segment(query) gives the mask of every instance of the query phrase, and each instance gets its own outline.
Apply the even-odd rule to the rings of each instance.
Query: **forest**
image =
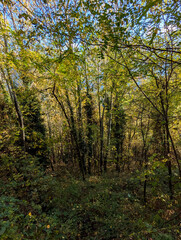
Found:
[[[159,240],[181,240],[181,31],[181,0],[0,0],[0,178],[0,240]]]

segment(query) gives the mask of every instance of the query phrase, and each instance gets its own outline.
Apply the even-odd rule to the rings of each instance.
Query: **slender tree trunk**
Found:
[[[78,94],[78,143],[79,147],[82,161],[85,174],[87,173],[87,171],[85,159],[85,144],[83,134],[83,130],[82,113],[82,109],[81,92],[81,87],[79,82],[78,84],[77,90]]]
[[[168,170],[169,180],[169,184],[168,182],[169,186],[170,194],[170,199],[173,199],[173,192],[172,177],[172,166],[170,158],[170,150],[169,137],[170,139],[169,132],[168,119],[167,116],[165,120],[166,136],[166,158],[168,158],[167,163]]]
[[[21,144],[23,148],[24,151],[26,151],[26,146],[25,137],[26,139],[25,130],[24,121],[23,117],[19,104],[15,91],[14,92],[13,82],[11,78],[11,76],[9,70],[9,69],[7,69],[7,73],[8,77],[7,78],[4,71],[1,67],[1,72],[3,77],[5,80],[7,84],[10,96],[15,108],[16,113],[17,113],[19,125],[21,130]],[[6,67],[8,68],[8,66]]]
[[[100,139],[100,150],[99,165],[99,169],[101,174],[102,174],[103,166],[103,149],[104,143],[103,139],[104,135],[104,122],[103,124],[104,118],[104,112],[105,108],[103,105],[102,115],[101,112],[101,106],[100,91],[100,84],[98,79],[98,100],[99,116],[99,123]]]
[[[104,116],[104,107],[103,109],[102,116],[100,120],[100,171],[102,174],[103,162],[103,150],[104,140],[103,142],[104,134],[104,128],[103,124]]]
[[[75,122],[73,110],[69,97],[68,92],[66,89],[66,94],[67,102],[70,112],[70,117],[71,127],[72,125],[71,130],[74,137],[76,147],[76,151],[78,156],[79,166],[82,173],[83,180],[85,180],[86,168],[85,163],[85,159],[81,151],[82,147],[82,146],[81,144],[80,146],[80,142],[78,138],[77,133]],[[81,142],[81,143],[82,145],[82,141]],[[80,135],[79,136],[80,138]]]
[[[92,110],[92,98],[90,94],[89,93],[88,91],[87,96],[86,112],[87,118],[87,125],[88,131],[87,135],[88,141],[88,173],[90,176],[91,172],[91,162],[93,154],[93,145],[92,147],[93,142],[93,138],[92,123],[93,123],[92,120],[93,116],[91,115],[93,115]]]
[[[13,81],[11,76],[9,67],[7,61],[6,59],[5,64],[5,66],[7,74],[7,78],[2,66],[0,67],[2,75],[7,84],[9,93],[12,101],[14,105],[18,118],[19,123],[21,131],[21,144],[23,148],[24,151],[26,151],[26,146],[25,137],[26,139],[25,133],[25,129],[23,116],[21,111],[17,97],[15,92],[14,87]],[[6,36],[5,34],[3,35],[4,41],[4,49],[6,56],[8,53],[8,45]],[[1,27],[2,27],[2,23],[0,22]],[[5,12],[5,8],[4,6],[4,10]]]
[[[67,114],[63,103],[58,97],[55,92],[55,83],[53,89],[52,93],[62,110],[64,114],[67,121],[68,125],[70,129],[70,135],[71,135],[73,140],[74,140],[75,145],[76,153],[78,160],[79,166],[82,176],[83,180],[85,180],[85,175],[84,164],[83,164],[79,147],[77,133],[75,126],[74,116],[72,107],[71,106],[68,94],[68,92],[66,92],[67,103],[70,111],[70,120]]]
[[[107,134],[107,144],[106,151],[104,159],[104,170],[106,173],[107,169],[107,160],[109,152],[110,144],[111,132],[112,116],[112,93],[111,91],[110,105],[109,103],[108,110],[108,122],[107,129],[108,127]]]
[[[144,160],[143,159],[145,166],[145,173],[146,171],[147,172],[148,166],[148,160],[147,156],[148,148],[146,145],[148,144],[147,142],[147,138],[149,130],[149,119],[148,121],[146,129],[144,128],[143,121],[143,111],[145,110],[142,110],[141,115],[141,130],[143,145],[142,153],[142,157]],[[145,204],[147,201],[147,185],[148,177],[147,173],[145,175],[144,186],[144,191],[143,196]]]
[[[52,157],[50,157],[51,159],[50,158],[50,162],[51,166],[53,172],[54,171],[55,157],[54,145],[52,145],[51,148],[51,153]],[[48,125],[49,135],[49,139],[53,138],[52,137],[51,125],[48,112],[47,113],[47,119]]]
[[[93,156],[93,132],[92,128],[93,122],[93,106],[92,97],[90,93],[90,88],[87,73],[87,65],[85,60],[85,72],[86,86],[87,90],[86,97],[86,103],[85,108],[87,120],[87,149],[88,167],[88,174],[91,175],[91,163]]]
[[[169,130],[168,128],[169,133],[169,137],[171,142],[172,148],[174,152],[175,158],[177,162],[179,173],[180,179],[181,177],[181,169],[178,156],[175,146],[175,144],[174,143],[171,135]]]

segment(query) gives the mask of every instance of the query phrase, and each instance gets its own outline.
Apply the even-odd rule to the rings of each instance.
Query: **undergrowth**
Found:
[[[24,186],[24,197],[21,188],[19,196],[16,192],[16,197],[6,191],[2,192],[0,199],[0,239],[5,240],[48,239],[81,240],[85,239],[92,240],[115,240],[119,239],[140,240],[177,240],[181,239],[179,217],[179,193],[175,197],[171,202],[167,194],[159,194],[152,191],[153,187],[150,185],[148,188],[148,201],[145,205],[143,201],[143,188],[142,183],[137,177],[136,173],[129,175],[125,175],[107,174],[103,176],[92,176],[83,181],[77,178],[71,177],[58,177],[50,175],[41,175],[38,169],[36,174],[39,174],[39,180],[31,178],[31,183],[29,186],[27,180],[21,181],[22,186]]]

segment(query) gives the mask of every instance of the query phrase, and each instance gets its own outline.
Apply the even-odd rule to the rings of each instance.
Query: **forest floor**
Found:
[[[123,239],[134,240],[138,239],[143,240],[177,240],[181,239],[181,225],[180,218],[181,212],[179,207],[181,202],[179,191],[171,202],[167,194],[157,192],[160,191],[158,186],[148,186],[147,203],[145,204],[143,200],[143,184],[139,178],[137,178],[137,173],[120,173],[119,175],[115,172],[110,172],[101,176],[88,176],[84,182],[77,177],[73,177],[69,172],[63,173],[59,172],[59,174],[48,174],[48,176],[41,176],[40,181],[36,181],[29,192],[23,201],[21,195],[19,198],[7,197],[1,198],[0,206],[2,211],[0,218],[1,220],[0,239],[11,239],[15,240],[36,239],[42,240],[47,239],[81,240],[85,239],[90,240],[114,240]]]
[[[157,195],[156,191],[152,186],[148,186],[147,203],[145,204],[143,200],[143,183],[136,176],[136,174],[118,174],[114,172],[101,176],[94,176],[87,178],[85,182],[84,181],[72,179],[67,182],[62,180],[62,190],[60,190],[60,200],[58,203],[58,208],[60,212],[60,218],[65,218],[64,224],[61,226],[65,239],[103,239],[107,240],[128,239],[132,240],[139,239],[143,240],[149,239],[162,240],[181,239],[181,233],[178,228],[181,228],[181,222],[179,222],[181,212],[179,208],[180,204],[178,200],[179,196],[170,201],[168,194]]]

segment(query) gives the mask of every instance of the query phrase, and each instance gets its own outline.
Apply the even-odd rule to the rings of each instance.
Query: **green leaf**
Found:
[[[151,7],[152,7],[158,3],[161,3],[163,1],[159,0],[154,0],[156,1],[151,1],[143,8],[143,12],[139,18],[138,18],[137,22],[138,24],[143,17],[144,17]]]
[[[152,44],[155,37],[157,33],[157,30],[155,30],[152,35],[152,37],[149,43],[150,44]]]
[[[3,226],[0,230],[0,235],[3,235],[6,230],[6,226]]]

